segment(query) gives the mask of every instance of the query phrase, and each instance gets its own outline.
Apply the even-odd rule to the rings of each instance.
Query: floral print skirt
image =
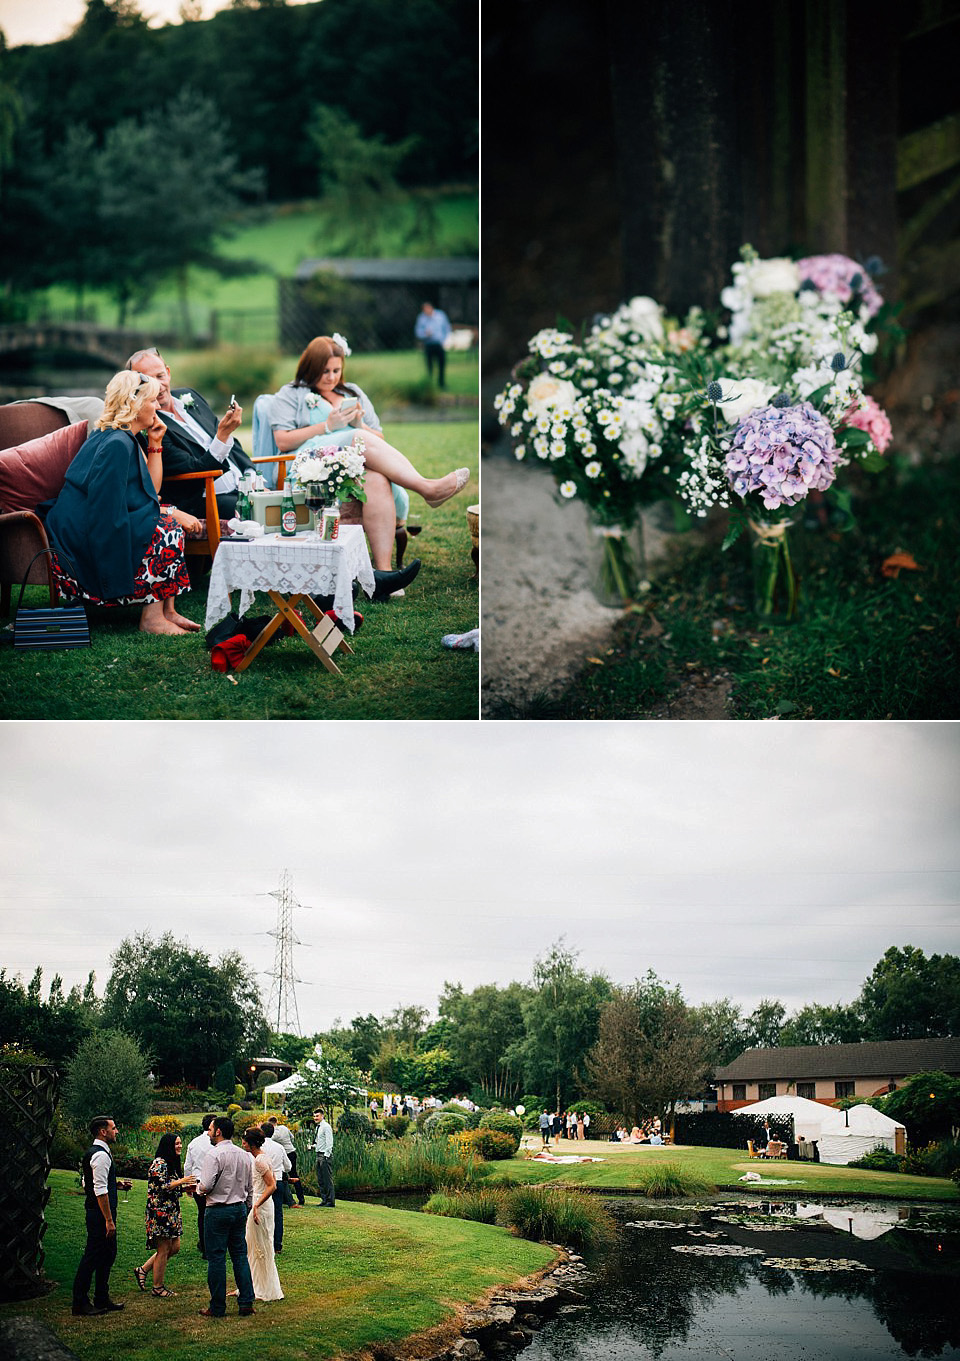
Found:
[[[56,581],[62,595],[99,605],[123,606],[158,602],[189,591],[190,583],[184,557],[184,529],[171,515],[161,513],[158,525],[148,545],[143,559],[134,577],[134,588],[131,594],[109,599],[103,599],[86,591],[79,583],[58,561],[56,553],[52,551],[52,564]]]

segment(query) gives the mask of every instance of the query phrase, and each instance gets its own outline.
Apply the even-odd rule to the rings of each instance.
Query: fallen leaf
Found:
[[[600,666],[605,665],[601,658],[595,657],[588,657],[587,660],[589,663],[594,664]]]
[[[837,669],[832,667],[827,669],[827,674],[835,678],[840,678],[841,672]]]
[[[888,578],[898,578],[900,570],[924,570],[916,562],[912,554],[905,552],[897,552],[887,557],[883,562],[881,568],[882,574]]]

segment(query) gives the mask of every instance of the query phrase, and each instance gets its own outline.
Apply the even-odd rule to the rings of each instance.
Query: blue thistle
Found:
[[[817,291],[817,286],[811,279],[805,279],[800,286],[800,291]]]
[[[846,358],[842,352],[838,352],[833,357],[831,361],[831,368],[836,372],[843,371],[847,366]]]
[[[863,277],[861,273],[857,272],[850,278],[850,287],[855,292],[861,291],[863,284]]]
[[[781,409],[788,407],[792,404],[789,395],[784,393],[780,393],[772,398],[771,405],[776,408]]]
[[[714,403],[721,401],[723,393],[721,384],[717,381],[713,381],[708,384],[707,391],[708,400]]]

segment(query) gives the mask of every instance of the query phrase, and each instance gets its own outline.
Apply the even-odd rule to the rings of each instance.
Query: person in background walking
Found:
[[[113,1301],[109,1295],[109,1275],[117,1253],[117,1230],[116,1226],[117,1188],[129,1190],[133,1184],[128,1180],[117,1181],[110,1145],[117,1139],[118,1130],[111,1116],[96,1116],[89,1122],[92,1143],[83,1156],[81,1164],[85,1200],[86,1242],[73,1284],[72,1314],[81,1316],[100,1315],[124,1309],[124,1305]],[[87,1297],[92,1279],[95,1283],[93,1305]]]
[[[198,1177],[204,1157],[212,1148],[209,1131],[214,1118],[214,1114],[204,1114],[201,1123],[201,1134],[192,1139],[188,1145],[184,1162],[184,1177]],[[205,1197],[197,1193],[195,1186],[192,1191],[198,1214],[198,1246],[201,1257],[206,1260],[203,1229],[205,1206]]]
[[[296,1202],[292,1205],[288,1205],[289,1208],[302,1208],[304,1204],[304,1195],[297,1171],[297,1152],[293,1137],[287,1125],[281,1122],[277,1122],[274,1127],[273,1138],[284,1150],[291,1164],[289,1174],[285,1174],[285,1180],[288,1180],[292,1192],[296,1197]],[[284,1204],[288,1203],[287,1197]]]
[[[234,1124],[228,1116],[214,1118],[211,1137],[212,1147],[201,1167],[199,1191],[206,1196],[205,1235],[208,1263],[207,1279],[210,1292],[210,1305],[199,1313],[205,1317],[224,1317],[226,1310],[226,1253],[230,1254],[234,1277],[238,1290],[239,1315],[244,1316],[254,1314],[254,1294],[245,1237],[247,1213],[253,1206],[253,1157],[233,1143]]]
[[[445,364],[446,352],[444,343],[451,333],[451,324],[445,312],[428,302],[424,302],[415,325],[415,337],[423,346],[428,376],[432,380],[434,365],[437,369],[437,384],[440,389],[445,388]]]
[[[273,1136],[275,1127],[272,1121],[263,1121],[259,1127],[263,1134],[262,1153],[269,1159],[274,1177],[273,1202],[274,1208],[273,1241],[274,1252],[278,1254],[282,1251],[283,1229],[283,1213],[285,1201],[284,1182],[291,1168],[289,1156],[279,1142]]]
[[[325,1118],[324,1108],[318,1107],[314,1112],[314,1120],[316,1127],[315,1143],[317,1184],[321,1208],[333,1208],[335,1204],[335,1193],[332,1170],[333,1133],[332,1128]]]
[[[538,1120],[539,1128],[543,1143],[544,1148],[548,1147],[549,1143],[551,1124],[551,1119],[549,1114],[544,1108]]]

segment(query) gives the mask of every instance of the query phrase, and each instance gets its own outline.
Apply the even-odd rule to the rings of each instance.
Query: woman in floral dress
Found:
[[[175,1295],[163,1283],[168,1260],[179,1252],[182,1229],[180,1198],[185,1188],[196,1184],[196,1178],[183,1176],[181,1161],[182,1140],[180,1136],[168,1133],[161,1136],[155,1157],[148,1171],[147,1203],[145,1217],[147,1246],[155,1250],[145,1263],[134,1271],[140,1290],[145,1290],[147,1273],[152,1270],[153,1280],[152,1294],[156,1297],[166,1299]]]

